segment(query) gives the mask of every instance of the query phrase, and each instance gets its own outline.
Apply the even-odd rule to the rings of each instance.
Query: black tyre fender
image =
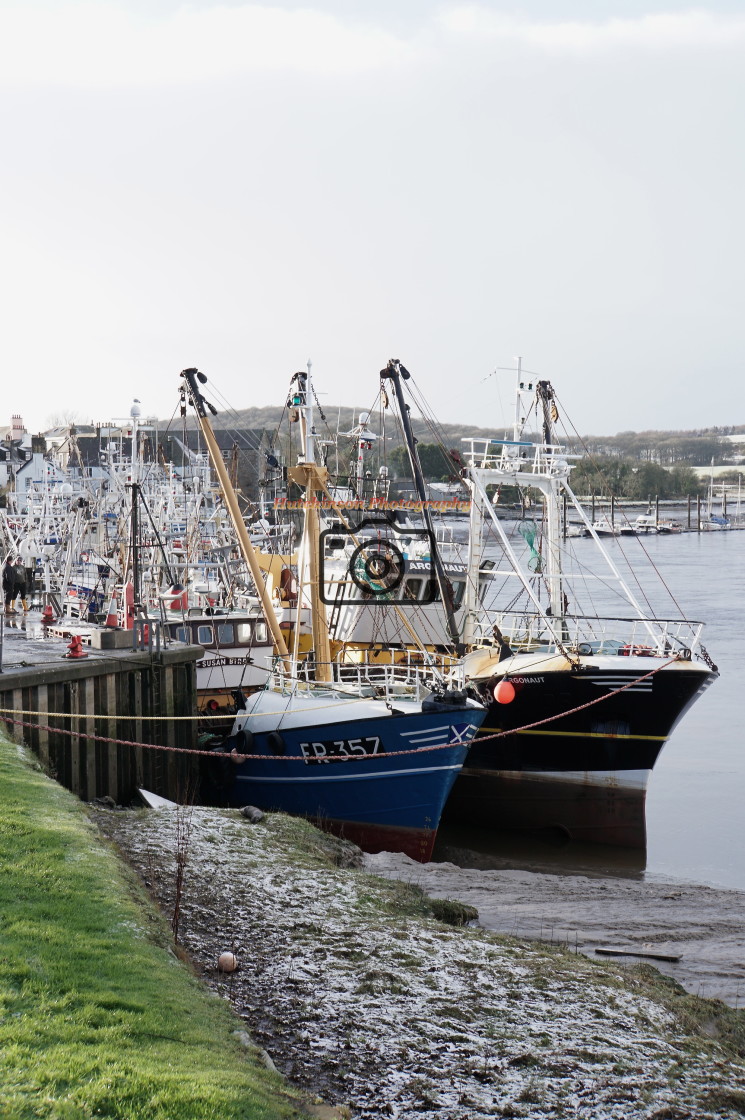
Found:
[[[235,741],[235,748],[238,753],[245,754],[252,753],[254,742],[254,737],[252,732],[245,728],[241,728],[234,737]]]
[[[271,752],[276,755],[281,756],[285,755],[286,751],[286,745],[283,737],[280,732],[276,731],[268,733],[267,740],[267,744]]]

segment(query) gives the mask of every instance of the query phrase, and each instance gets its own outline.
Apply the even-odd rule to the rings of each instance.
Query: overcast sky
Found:
[[[544,0],[440,4],[416,0],[270,0],[264,4],[135,0],[45,3],[0,1],[0,292],[3,389],[0,425],[18,411],[33,431],[70,412],[83,422],[126,415],[135,396],[146,414],[172,415],[182,367],[197,364],[235,407],[283,403],[289,376],[310,358],[323,405],[366,405],[377,393],[378,371],[392,355],[407,364],[440,420],[500,426],[511,413],[512,375],[492,372],[522,354],[525,367],[550,380],[575,426],[584,433],[745,423],[745,120],[745,5],[739,0],[699,4],[630,0]]]

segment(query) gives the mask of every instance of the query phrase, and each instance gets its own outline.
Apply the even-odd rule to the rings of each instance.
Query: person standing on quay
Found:
[[[25,566],[19,558],[15,566],[15,583],[14,587],[13,600],[18,596],[20,596],[24,613],[28,611],[27,598],[27,575]]]
[[[3,567],[2,578],[3,591],[5,600],[5,614],[15,613],[13,604],[17,594],[15,568],[9,555]]]

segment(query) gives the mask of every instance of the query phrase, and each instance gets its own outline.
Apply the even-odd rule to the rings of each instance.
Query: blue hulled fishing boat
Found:
[[[215,748],[221,760],[210,761],[205,789],[221,804],[248,805],[303,816],[371,851],[399,850],[422,862],[430,858],[444,804],[465,759],[468,746],[485,717],[485,707],[462,692],[442,689],[419,698],[419,689],[400,696],[381,688],[382,695],[350,695],[334,684],[327,621],[320,595],[318,494],[328,494],[328,471],[314,462],[313,397],[309,370],[294,377],[293,406],[301,420],[302,452],[297,465],[287,475],[305,491],[304,539],[308,570],[299,574],[300,596],[306,586],[312,626],[312,648],[299,663],[297,642],[291,656],[274,612],[272,599],[254,552],[206,412],[208,406],[197,385],[207,380],[193,368],[182,373],[272,636],[278,669],[269,687],[243,701],[229,737]],[[299,681],[298,674],[312,665],[314,680]]]
[[[285,693],[266,690],[249,698],[245,709],[237,715],[231,735],[221,747],[228,760],[221,766],[219,800],[230,805],[251,805],[307,817],[328,830],[348,838],[367,851],[398,850],[422,862],[430,858],[444,804],[466,758],[468,747],[486,715],[486,709],[460,692],[431,695],[422,701],[352,698],[324,689],[311,692],[297,690]]]

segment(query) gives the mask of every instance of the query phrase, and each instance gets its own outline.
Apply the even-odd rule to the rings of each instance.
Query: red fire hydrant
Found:
[[[68,648],[69,652],[64,656],[69,659],[87,658],[88,654],[82,650],[82,636],[76,635],[77,636],[72,636]]]

